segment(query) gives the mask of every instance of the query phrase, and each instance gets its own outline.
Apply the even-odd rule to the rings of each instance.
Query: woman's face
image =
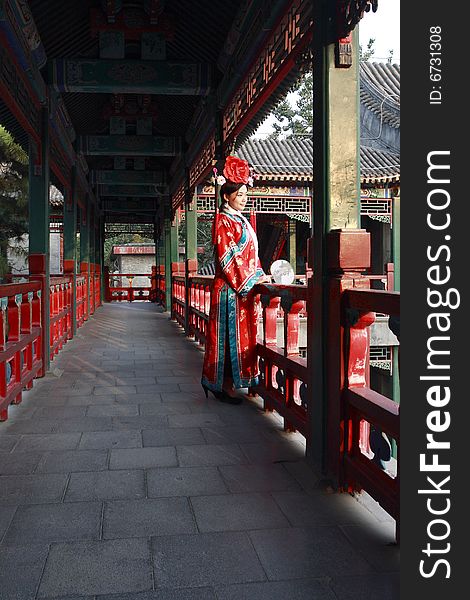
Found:
[[[247,200],[247,186],[243,184],[240,189],[229,196],[225,195],[225,198],[232,209],[242,212],[245,208]]]

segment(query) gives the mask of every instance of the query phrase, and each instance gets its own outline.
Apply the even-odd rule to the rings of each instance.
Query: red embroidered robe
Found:
[[[258,317],[258,309],[254,294],[248,294],[253,287],[264,274],[257,255],[257,243],[243,218],[236,214],[220,211],[218,219],[215,248],[216,254],[216,270],[212,288],[209,319],[206,335],[206,344],[202,378],[202,382],[207,388],[218,391],[222,390],[226,353],[225,346],[228,342],[232,375],[235,388],[247,387],[257,385],[259,372],[257,363],[256,344]]]

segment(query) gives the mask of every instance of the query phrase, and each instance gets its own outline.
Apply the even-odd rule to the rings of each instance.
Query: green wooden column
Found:
[[[186,259],[197,259],[197,192],[195,190],[189,203],[185,204],[185,218],[186,228],[185,251],[185,255]]]
[[[72,286],[72,334],[75,335],[77,330],[76,311],[76,271],[77,249],[77,237],[76,233],[77,227],[77,197],[76,174],[76,167],[72,167],[71,178],[71,186],[65,190],[63,213],[63,265],[64,275],[70,275]]]
[[[297,273],[297,262],[296,239],[296,220],[288,218],[288,224],[287,222],[288,230],[288,260],[292,267],[295,273]]]
[[[165,238],[165,309],[171,313],[171,263],[178,261],[178,228],[176,218],[172,221],[166,217],[164,226]]]
[[[90,281],[90,206],[90,200],[87,194],[86,199],[86,208],[80,211],[81,218],[80,221],[80,274],[86,278],[87,288],[88,292],[85,301],[85,319],[88,320],[90,313],[90,303],[89,299]]]
[[[313,236],[309,242],[309,267],[313,269],[313,275],[309,280],[308,349],[307,355],[309,375],[308,385],[311,434],[307,444],[307,458],[329,477],[336,480],[340,466],[341,419],[342,415],[341,388],[342,355],[340,321],[340,299],[342,291],[367,267],[370,256],[368,233],[360,229],[359,116],[359,82],[358,31],[352,33],[352,65],[340,68],[335,65],[335,45],[331,24],[334,20],[329,2],[320,0],[314,3],[313,61],[314,85],[314,127]]]
[[[49,346],[50,328],[50,259],[49,222],[49,154],[50,150],[49,119],[47,108],[41,108],[41,142],[40,146],[30,138],[29,151],[29,269],[32,280],[40,281],[42,286],[42,340],[43,368],[39,374],[43,376],[50,366],[50,350]]]
[[[187,196],[185,206],[185,225],[186,229],[185,244],[185,300],[186,304],[185,317],[185,331],[186,335],[190,335],[190,321],[189,316],[190,294],[190,278],[193,273],[197,272],[197,187],[191,196],[188,184]]]

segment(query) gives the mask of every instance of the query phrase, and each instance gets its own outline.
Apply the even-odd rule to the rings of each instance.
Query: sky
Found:
[[[375,51],[373,59],[382,62],[386,62],[391,50],[393,50],[393,62],[400,64],[400,0],[378,0],[378,8],[376,12],[365,13],[359,24],[359,31],[360,45],[365,49],[370,38],[375,39],[374,47]],[[274,119],[269,117],[260,126],[254,136],[263,138],[274,131],[271,125]]]

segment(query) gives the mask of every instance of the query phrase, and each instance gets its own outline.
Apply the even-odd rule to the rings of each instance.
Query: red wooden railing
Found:
[[[151,296],[150,295],[152,289],[150,282],[152,279],[152,274],[126,273],[105,273],[105,283],[106,287],[105,296],[108,302],[117,301],[119,302],[124,301],[133,302],[131,301],[141,300],[150,301]],[[145,277],[149,279],[149,286],[133,286],[133,281],[135,277]],[[124,277],[129,281],[127,286],[122,285]]]
[[[398,521],[399,517],[399,479],[398,460],[389,461],[386,467],[380,460],[381,454],[377,438],[384,440],[385,445],[393,440],[399,446],[399,409],[398,404],[369,388],[369,326],[375,321],[375,313],[399,317],[399,293],[366,289],[344,291],[339,299],[341,306],[334,313],[342,316],[336,326],[342,333],[342,363],[346,372],[340,398],[342,405],[341,422],[329,425],[345,432],[336,474],[342,490],[364,489],[373,497]],[[261,299],[262,313],[262,337],[258,341],[258,352],[260,364],[260,383],[250,391],[260,394],[265,410],[274,410],[283,417],[285,431],[298,430],[308,439],[310,422],[307,357],[308,342],[300,339],[302,320],[306,324],[310,302],[308,285],[276,285],[260,284],[252,290]],[[187,334],[204,346],[210,303],[210,290],[213,277],[190,274],[186,278],[172,265],[172,290],[171,317],[186,329]],[[381,279],[385,288],[393,288],[393,265],[388,265],[386,275],[366,276],[365,280]],[[347,321],[351,315],[357,316],[357,322]]]
[[[399,517],[399,442],[400,438],[399,405],[369,387],[368,353],[369,345],[369,327],[375,319],[375,312],[397,317],[400,313],[400,294],[396,292],[351,289],[342,293],[342,319],[344,326],[344,354],[345,382],[342,394],[344,412],[344,421],[343,425],[344,437],[342,451],[343,462],[340,474],[342,487],[351,491],[364,489],[373,497],[398,521]],[[397,445],[398,451],[397,459],[389,466],[385,466],[380,460],[386,453],[393,439]],[[371,437],[367,444],[363,437],[363,431],[370,431]]]
[[[42,352],[43,319],[41,297],[43,292],[41,282],[32,281],[28,282],[22,282],[0,285],[0,421],[8,419],[8,405],[21,402],[23,389],[31,389],[35,377],[44,376],[44,362]],[[73,337],[73,328],[72,309],[73,299],[72,288],[73,276],[68,274],[64,276],[51,276],[49,284],[49,316],[50,320],[49,349],[51,361],[60,351],[66,342]],[[87,285],[85,276],[76,276],[76,313],[77,327],[82,326],[87,317]],[[100,303],[99,265],[95,265],[94,273],[95,289],[94,303],[96,308]],[[13,275],[10,280],[15,280]]]
[[[76,277],[76,316],[77,328],[83,325],[85,321],[86,317],[86,304],[87,300],[86,293],[87,288],[86,281],[86,277],[78,275]]]
[[[50,276],[50,356],[51,360],[57,355],[67,341],[73,337],[71,314],[72,314],[72,298],[71,289],[72,285],[70,276]]]
[[[8,416],[8,407],[11,403],[16,404],[22,401],[22,390],[32,388],[33,380],[43,369],[42,348],[41,305],[41,284],[37,282],[0,285],[0,421],[6,420]]]

